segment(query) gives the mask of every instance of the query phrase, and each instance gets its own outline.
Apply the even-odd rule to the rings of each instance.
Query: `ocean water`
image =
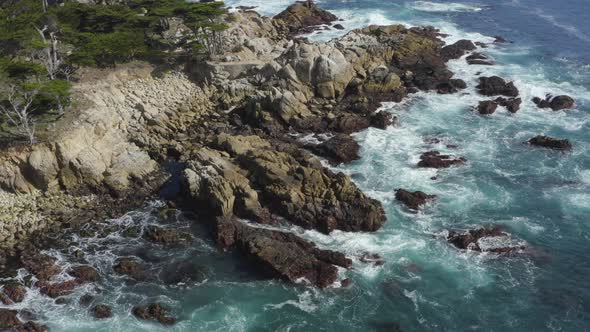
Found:
[[[364,192],[383,202],[389,221],[375,234],[335,232],[329,235],[293,228],[289,229],[325,248],[340,250],[354,257],[364,252],[379,253],[387,263],[377,267],[354,260],[354,269],[340,272],[354,281],[350,288],[318,289],[258,278],[239,258],[217,251],[205,234],[188,249],[161,250],[138,240],[124,239],[116,232],[104,238],[80,239],[79,248],[87,252],[86,258],[109,276],[98,285],[80,289],[68,297],[72,302],[60,305],[31,292],[20,306],[33,309],[38,319],[56,331],[393,331],[397,325],[402,331],[590,331],[590,317],[590,79],[590,2],[586,0],[554,1],[544,0],[414,1],[394,0],[326,0],[318,2],[344,19],[342,24],[349,29],[372,24],[434,25],[449,34],[448,43],[465,38],[489,43],[498,34],[514,42],[480,50],[494,59],[496,66],[468,66],[463,58],[450,63],[451,70],[468,83],[466,92],[452,95],[417,93],[400,104],[386,103],[381,111],[392,112],[401,119],[401,127],[384,130],[370,129],[355,135],[362,147],[362,160],[336,168],[350,175]],[[455,250],[442,239],[445,229],[462,229],[491,224],[502,225],[531,248],[530,253],[506,257]],[[165,286],[158,282],[131,284],[109,272],[115,255],[137,255],[151,262],[155,270],[182,260],[202,266],[205,279],[186,284]],[[483,98],[475,92],[478,71],[483,76],[498,75],[515,81],[524,101],[521,111],[513,115],[501,108],[492,116],[482,117],[468,110]],[[179,213],[163,220],[156,212],[160,203],[155,203],[111,222],[124,226],[177,223],[197,234],[202,232],[189,216]],[[180,320],[175,326],[168,328],[136,320],[129,312],[133,305],[155,301],[165,303]],[[464,167],[437,171],[415,167],[421,153],[434,149],[469,159]],[[401,187],[439,195],[439,199],[417,214],[411,213],[394,200],[394,190]],[[570,95],[577,100],[577,108],[563,113],[537,109],[529,99],[549,93]],[[573,152],[554,152],[529,147],[521,143],[540,133],[572,140]],[[114,318],[96,321],[77,304],[79,296],[88,292],[97,296],[97,302],[113,305]],[[226,0],[227,5],[255,5],[265,15],[277,14],[292,1],[286,0]],[[327,40],[345,32],[335,30],[309,36],[317,40]],[[64,266],[71,264],[69,252],[52,252]],[[428,144],[429,138],[439,138],[442,143]]]

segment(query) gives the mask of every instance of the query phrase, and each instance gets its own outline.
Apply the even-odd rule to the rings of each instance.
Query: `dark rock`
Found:
[[[540,108],[550,108],[555,111],[566,109],[571,109],[575,107],[575,100],[570,97],[565,95],[555,96],[548,95],[545,100],[538,97],[533,98],[532,101]]]
[[[206,268],[202,266],[196,264],[189,261],[183,261],[166,266],[160,274],[160,279],[165,283],[171,285],[181,284],[198,283],[203,282],[207,278],[208,272]]]
[[[123,257],[117,259],[113,268],[116,273],[126,275],[134,279],[138,280],[142,280],[146,278],[146,273],[144,265],[138,259],[131,257]]]
[[[494,65],[494,64],[488,57],[483,54],[476,52],[474,52],[466,58],[466,61],[471,65]]]
[[[500,36],[494,36],[495,40],[494,39],[494,43],[508,43],[509,41],[504,38]]]
[[[414,210],[418,210],[420,206],[424,205],[429,201],[436,199],[438,197],[435,195],[429,195],[421,191],[412,192],[402,189],[397,189],[395,196],[397,200],[402,202],[409,208]]]
[[[341,24],[337,24],[333,25],[333,29],[334,28],[338,30],[343,30],[346,28]]]
[[[44,332],[48,331],[48,327],[31,321],[25,323],[17,330],[20,332]]]
[[[388,126],[394,125],[393,116],[391,113],[384,111],[379,111],[381,112],[374,113],[371,117],[371,126],[377,128],[385,130]]]
[[[96,282],[100,280],[100,276],[98,271],[94,267],[86,265],[76,266],[71,268],[68,272],[68,274],[75,278],[79,283],[83,283]]]
[[[161,304],[157,303],[153,303],[146,306],[140,306],[134,307],[132,311],[133,315],[140,319],[147,320],[153,320],[158,322],[164,325],[172,325],[176,322],[175,318],[169,316],[167,310],[164,309]]]
[[[317,287],[324,288],[334,283],[338,276],[338,269],[332,264],[337,264],[344,267],[350,267],[352,262],[340,253],[316,248],[315,245],[290,233],[252,227],[230,218],[218,218],[216,231],[218,243],[225,247],[235,246],[243,252],[250,259],[261,274],[271,277],[293,282],[298,282],[304,278]]]
[[[442,94],[449,94],[458,92],[458,91],[466,88],[467,86],[466,82],[460,79],[451,79],[449,80],[441,83],[437,85],[437,93]]]
[[[15,303],[19,303],[23,301],[26,295],[27,291],[25,286],[17,282],[9,282],[11,283],[4,284],[3,287],[3,292],[11,301]]]
[[[344,134],[337,134],[336,136],[318,145],[310,146],[311,150],[319,155],[328,159],[333,164],[338,164],[351,162],[351,161],[360,159],[359,152],[360,146],[355,139],[348,135]]]
[[[430,151],[421,155],[421,160],[418,164],[418,167],[429,168],[446,168],[450,167],[454,165],[461,165],[465,163],[467,159],[460,157],[462,158],[457,158],[447,155],[443,155],[439,153],[441,152],[435,151]]]
[[[104,319],[112,317],[112,308],[109,306],[100,304],[95,306],[91,309],[92,316],[98,319]]]
[[[381,266],[385,264],[384,260],[379,254],[363,253],[360,258],[359,260],[364,263],[367,263],[372,264],[376,266]]]
[[[60,273],[62,269],[54,263],[57,261],[53,257],[38,253],[30,253],[25,256],[21,257],[21,261],[26,269],[34,275],[38,280],[45,281],[50,279]]]
[[[492,227],[484,227],[473,230],[463,231],[449,231],[447,238],[447,241],[457,248],[467,250],[465,249],[482,252],[509,253],[523,249],[526,247],[522,242],[513,240],[508,233],[505,232],[502,227],[496,226]]]
[[[514,113],[518,112],[522,103],[522,99],[520,98],[509,98],[499,97],[494,101],[497,103],[502,106],[506,107],[509,112]]]
[[[540,135],[529,140],[528,143],[531,145],[543,147],[552,149],[561,150],[572,150],[572,144],[566,139],[558,139],[546,136]]]
[[[317,26],[324,25],[331,25],[333,21],[338,21],[338,17],[331,13],[320,8],[314,2],[297,2],[282,12],[274,16],[273,20],[280,26],[284,27],[290,35],[295,35],[303,33],[308,33],[317,30]]]
[[[0,309],[0,330],[4,331],[7,330],[7,331],[16,330],[22,325],[21,321],[17,318],[17,311],[13,310],[4,309]]]
[[[467,51],[471,51],[476,49],[476,46],[471,41],[467,40],[460,40],[455,43],[451,45],[446,46],[441,49],[441,56],[446,60],[457,59],[463,56]]]
[[[481,101],[478,106],[477,109],[478,112],[483,115],[488,115],[493,114],[496,110],[498,106],[498,104],[494,101]]]
[[[69,295],[76,287],[80,285],[77,280],[71,280],[67,281],[55,283],[40,282],[36,284],[40,289],[41,293],[55,299],[59,297]]]
[[[519,93],[517,88],[514,85],[512,81],[508,83],[503,79],[497,76],[493,76],[491,77],[480,77],[479,80],[480,83],[477,87],[482,95],[491,96],[502,95],[510,97],[517,97]]]
[[[351,286],[352,282],[353,281],[349,278],[346,278],[341,281],[341,288],[347,288]]]
[[[165,245],[179,245],[189,243],[193,240],[190,234],[181,232],[171,228],[164,228],[156,226],[148,226],[145,230],[143,237],[147,240],[154,243]]]

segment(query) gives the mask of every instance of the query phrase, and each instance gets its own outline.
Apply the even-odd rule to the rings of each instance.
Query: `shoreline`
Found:
[[[295,236],[245,226],[236,219],[243,218],[270,225],[280,225],[283,221],[324,233],[334,230],[372,232],[378,230],[386,219],[381,203],[364,195],[347,176],[337,174],[322,165],[307,149],[336,164],[359,158],[359,146],[350,135],[370,127],[384,128],[395,123],[390,113],[375,111],[383,101],[402,101],[408,93],[421,90],[455,93],[465,84],[453,79],[445,63],[476,49],[465,43],[445,49],[435,28],[373,27],[352,31],[340,39],[322,44],[283,38],[287,30],[272,19],[249,13],[239,13],[245,17],[242,25],[229,32],[230,40],[240,40],[248,46],[232,54],[232,61],[212,61],[192,70],[206,76],[207,85],[196,83],[187,75],[159,78],[142,78],[125,82],[123,76],[113,81],[124,88],[96,94],[93,102],[104,110],[114,105],[117,113],[103,129],[95,125],[106,121],[91,114],[84,120],[92,126],[96,135],[107,144],[122,139],[126,145],[115,153],[83,160],[72,170],[72,161],[89,155],[80,153],[66,161],[62,150],[58,155],[52,147],[43,151],[43,161],[55,159],[55,163],[31,163],[31,157],[16,157],[21,162],[30,163],[38,176],[31,183],[24,173],[12,172],[13,180],[22,174],[25,184],[18,189],[25,190],[39,184],[47,188],[66,187],[75,191],[89,184],[82,192],[106,186],[122,200],[130,199],[127,193],[141,197],[142,205],[160,186],[145,186],[147,176],[169,159],[186,166],[180,173],[180,206],[197,211],[207,209],[205,216],[220,247],[234,249],[263,266],[269,276],[293,282],[302,278],[323,289],[339,281],[343,286],[350,281],[340,280],[337,267],[350,268],[350,259],[338,252],[317,249],[314,244]],[[452,234],[450,242],[464,250],[484,236],[504,236],[503,230],[491,229],[479,233]],[[447,167],[464,163],[460,156],[441,155],[424,153],[420,167]],[[180,243],[183,234],[164,232],[167,228],[154,229],[148,240],[163,245]],[[328,134],[334,136],[316,145],[305,144],[289,137],[294,134]],[[406,192],[401,200],[415,210],[430,198],[418,193]],[[86,168],[87,164],[122,156],[119,162],[112,162],[101,172]],[[285,267],[268,248],[279,250],[280,260],[294,262],[303,258],[305,262],[295,270]],[[381,258],[375,252],[364,258],[371,265]],[[120,104],[106,104],[113,92]],[[392,71],[389,59],[396,58],[398,70]],[[262,27],[243,23],[249,20],[263,22]],[[169,96],[149,84],[155,83],[169,92]],[[261,84],[252,83],[256,74],[263,77]],[[180,112],[169,107],[167,103],[185,108]],[[118,136],[120,128],[125,128],[125,136]],[[499,83],[501,90],[510,83]],[[138,193],[137,188],[146,189],[144,194]],[[186,107],[187,96],[192,107]],[[137,90],[145,90],[139,97]]]

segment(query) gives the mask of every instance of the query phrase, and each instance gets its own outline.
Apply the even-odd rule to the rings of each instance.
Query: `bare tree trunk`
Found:
[[[62,60],[59,55],[58,48],[58,41],[56,36],[54,32],[49,32],[49,39],[46,38],[46,32],[49,27],[45,26],[41,29],[35,27],[45,46],[37,57],[44,65],[48,73],[49,78],[52,80],[56,79],[56,75],[58,72],[62,63]]]
[[[44,13],[46,13],[48,8],[48,1],[46,0],[42,0],[43,9]]]
[[[38,92],[37,90],[19,92],[15,85],[10,85],[7,90],[7,100],[11,107],[5,107],[4,105],[0,105],[0,113],[4,115],[8,120],[10,124],[17,128],[18,132],[23,136],[26,137],[31,145],[35,143],[35,123],[32,114],[33,111],[32,104]]]

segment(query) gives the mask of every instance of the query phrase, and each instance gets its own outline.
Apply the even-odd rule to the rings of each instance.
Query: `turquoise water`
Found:
[[[375,234],[334,233],[327,235],[295,228],[290,229],[322,247],[343,251],[353,257],[365,252],[382,254],[386,265],[377,267],[354,260],[354,268],[341,274],[354,280],[351,288],[322,290],[259,279],[240,258],[217,251],[206,235],[182,213],[163,221],[156,214],[158,202],[115,221],[124,225],[174,222],[205,235],[189,249],[161,250],[138,240],[123,239],[116,233],[104,239],[80,240],[80,247],[89,253],[86,258],[110,276],[100,284],[100,291],[91,286],[70,296],[71,304],[55,305],[52,300],[31,294],[21,306],[33,309],[53,331],[371,331],[392,331],[395,325],[406,331],[590,331],[590,160],[590,36],[590,4],[584,0],[563,2],[542,0],[455,2],[348,0],[326,0],[319,3],[344,18],[344,26],[351,28],[373,23],[431,24],[450,34],[449,43],[462,38],[483,41],[493,40],[488,36],[501,35],[516,42],[482,50],[499,64],[493,67],[467,66],[462,59],[450,63],[451,70],[470,85],[465,94],[445,95],[418,93],[400,104],[385,105],[383,110],[397,114],[402,126],[385,130],[371,129],[356,135],[362,146],[362,160],[340,167],[367,193],[383,202],[389,222]],[[176,261],[190,261],[202,266],[208,278],[200,282],[172,287],[157,282],[130,284],[110,273],[113,258],[123,254],[136,254],[150,261],[156,269]],[[458,251],[441,239],[446,229],[472,227],[498,223],[530,246],[531,254],[502,257]],[[482,98],[475,93],[476,73],[481,71],[483,76],[495,74],[514,80],[524,101],[521,111],[513,115],[501,108],[491,117],[481,117],[468,110]],[[180,320],[172,329],[138,321],[129,314],[133,304],[157,301],[165,303]],[[467,166],[438,171],[415,167],[421,153],[434,149],[468,158]],[[440,196],[419,214],[410,213],[394,200],[394,189],[401,187]],[[548,93],[569,94],[577,100],[578,108],[567,112],[541,111],[529,99]],[[571,139],[574,151],[565,153],[530,148],[521,143],[540,133]],[[113,306],[115,317],[102,321],[94,320],[76,304],[78,297],[87,292],[97,295],[97,301]],[[291,1],[229,0],[227,5],[257,5],[269,16],[285,8]],[[311,37],[323,41],[340,33],[335,31]],[[424,143],[429,137],[443,140],[438,145]],[[68,265],[67,253],[53,252]]]

